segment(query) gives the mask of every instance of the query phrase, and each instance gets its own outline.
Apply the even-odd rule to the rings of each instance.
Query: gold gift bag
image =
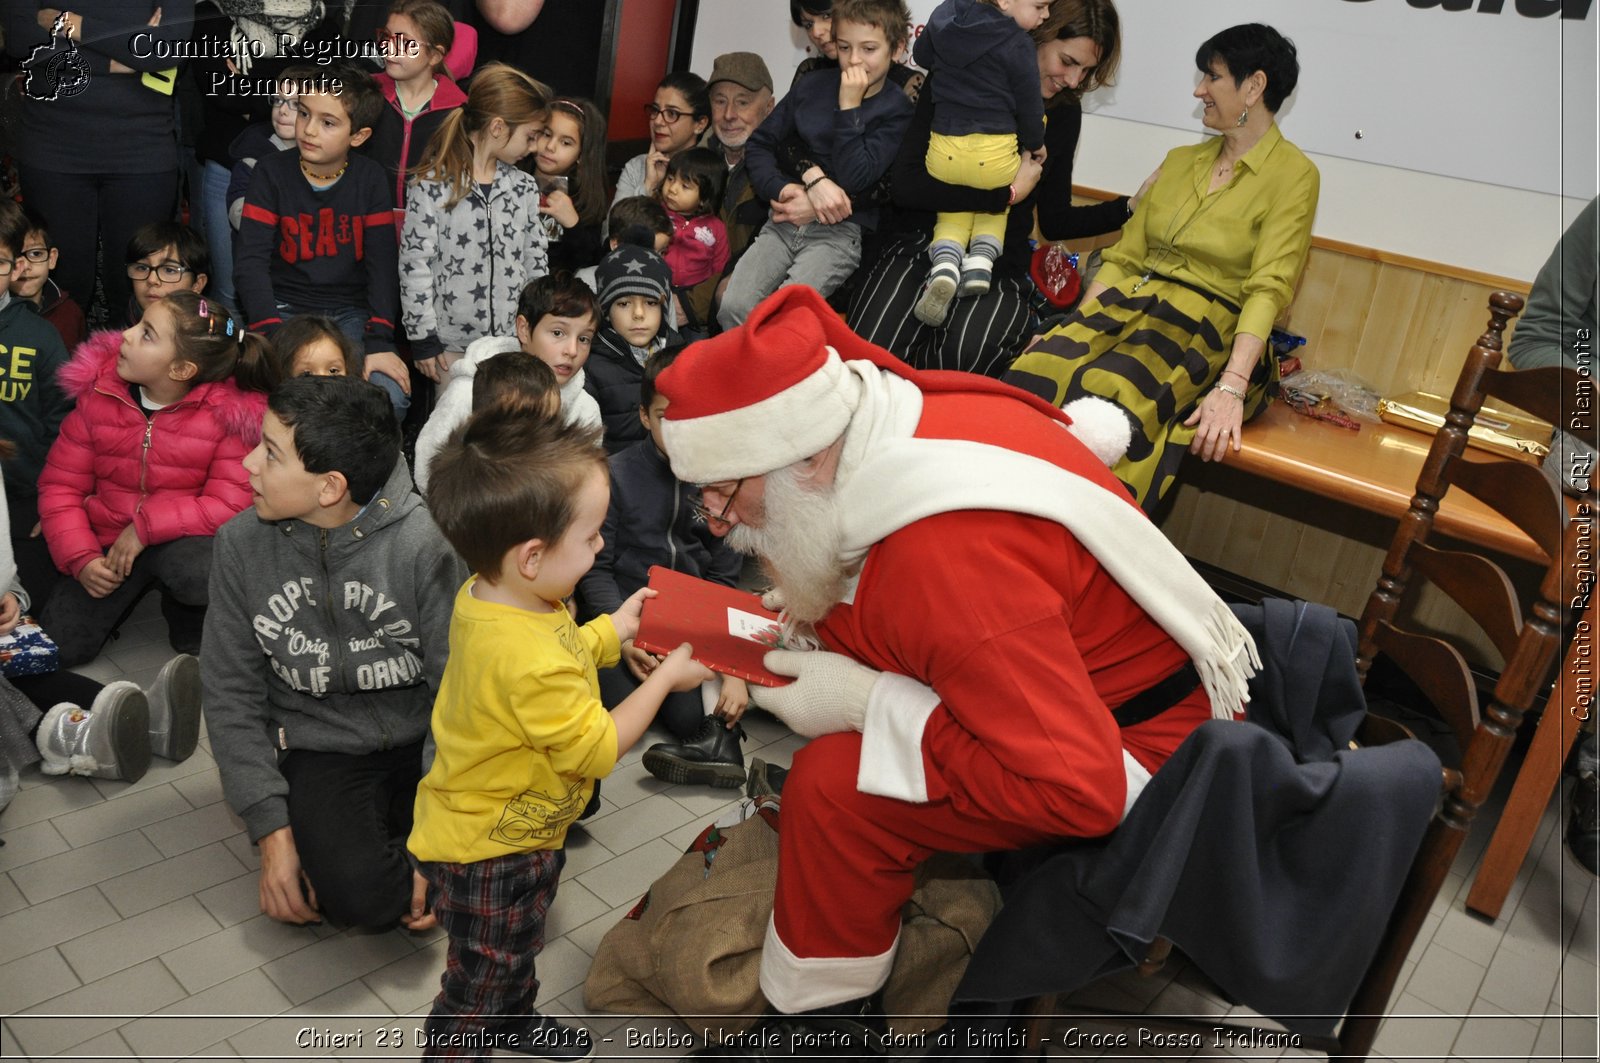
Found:
[[[1485,404],[1480,410],[1469,433],[1469,445],[1506,457],[1524,457],[1542,461],[1548,453],[1553,430],[1550,424],[1512,407],[1497,407]],[[1443,425],[1450,408],[1449,398],[1423,392],[1415,391],[1379,401],[1377,408],[1380,420],[1434,435]]]

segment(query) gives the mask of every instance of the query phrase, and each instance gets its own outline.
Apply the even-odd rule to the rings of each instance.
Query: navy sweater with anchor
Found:
[[[277,304],[288,304],[300,312],[328,312],[350,307],[361,308],[366,314],[365,352],[393,351],[398,298],[398,250],[393,225],[392,196],[383,165],[352,153],[345,174],[329,188],[315,189],[303,174],[298,151],[287,150],[258,160],[247,192],[235,248],[235,277],[241,308],[252,331],[272,332],[283,320]]]

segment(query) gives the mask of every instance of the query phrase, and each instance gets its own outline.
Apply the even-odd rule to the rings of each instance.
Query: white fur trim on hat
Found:
[[[661,426],[673,473],[683,482],[703,484],[767,474],[822,452],[844,434],[859,401],[860,382],[830,345],[824,365],[788,388],[750,405],[692,419],[672,420],[670,409]]]
[[[1113,465],[1126,454],[1131,444],[1132,427],[1126,414],[1112,402],[1098,397],[1085,396],[1068,403],[1061,409],[1073,420],[1069,431],[1082,442],[1107,466]]]

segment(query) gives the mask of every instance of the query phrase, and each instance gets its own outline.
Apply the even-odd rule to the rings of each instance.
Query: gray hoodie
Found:
[[[401,459],[378,494],[352,522],[328,531],[297,520],[263,521],[250,508],[229,521],[216,534],[201,666],[206,723],[227,799],[246,824],[252,842],[288,824],[287,782],[277,767],[283,752],[298,749],[361,755],[418,741],[427,733],[433,700],[444,670],[453,600],[468,573],[412,489],[409,469]]]

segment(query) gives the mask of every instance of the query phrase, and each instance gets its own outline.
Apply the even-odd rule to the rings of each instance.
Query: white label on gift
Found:
[[[728,606],[728,631],[731,636],[769,646],[775,646],[781,633],[781,626],[775,621],[769,618],[734,608]]]

